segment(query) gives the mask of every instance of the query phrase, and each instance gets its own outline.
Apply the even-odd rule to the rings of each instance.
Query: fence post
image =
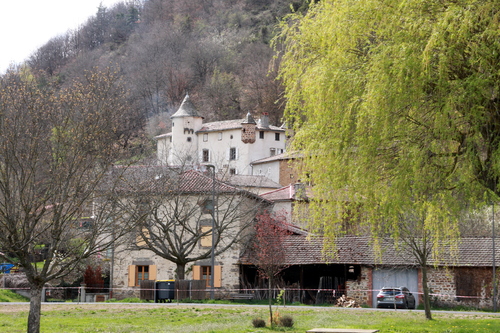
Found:
[[[86,284],[84,283],[82,283],[80,287],[80,301],[82,302],[86,302],[86,289],[85,291]]]

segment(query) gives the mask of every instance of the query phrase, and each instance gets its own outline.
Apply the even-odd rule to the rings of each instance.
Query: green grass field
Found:
[[[46,305],[42,306],[41,328],[42,332],[165,332],[173,333],[204,332],[238,333],[243,332],[274,332],[269,328],[253,328],[251,319],[258,318],[267,319],[268,311],[267,307],[239,307],[227,305],[222,306],[189,304],[141,304],[99,303],[85,304],[67,303]],[[435,320],[426,321],[422,312],[388,311],[376,311],[361,309],[280,307],[278,311],[280,315],[291,315],[296,323],[293,328],[277,328],[273,331],[298,332],[303,333],[312,328],[349,328],[378,329],[382,332],[500,332],[500,317],[489,314],[434,313]],[[0,304],[0,332],[26,332],[26,327],[28,305]]]
[[[25,297],[18,294],[10,290],[6,290],[0,289],[0,302],[27,302],[30,300]]]

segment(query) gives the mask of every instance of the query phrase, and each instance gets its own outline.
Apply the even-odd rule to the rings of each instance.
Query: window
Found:
[[[230,135],[230,139],[233,139],[233,135]]]
[[[206,199],[208,200],[204,200],[201,204],[201,209],[203,214],[211,214],[214,209],[213,201],[210,199]]]
[[[280,133],[275,133],[275,141],[280,141]]]
[[[187,142],[191,142],[192,140],[192,138],[191,137],[187,137]]]
[[[275,156],[276,154],[276,148],[270,148],[270,156]]]
[[[206,286],[209,287],[211,286],[211,266],[202,266],[201,269],[201,280],[203,280],[206,282]]]
[[[203,135],[203,141],[206,142],[208,141],[208,135],[209,134],[205,133]]]
[[[264,131],[259,131],[259,139],[264,139]]]
[[[202,226],[200,230],[201,230],[202,236],[200,239],[200,245],[203,247],[211,247],[212,243],[212,235],[211,230],[212,230],[211,226]]]
[[[206,281],[206,287],[210,287],[211,270],[211,266],[204,266],[194,265],[193,268],[193,279],[196,280],[202,280]],[[222,286],[221,282],[222,272],[222,266],[218,265],[217,265],[215,266],[214,267],[214,287],[218,288]]]
[[[236,175],[237,173],[235,168],[231,168],[229,169],[230,175]]]
[[[236,148],[230,148],[229,153],[229,160],[236,160],[237,156],[236,155]]]
[[[142,230],[140,233],[138,230],[136,240],[136,245],[139,247],[143,247],[147,245],[145,238],[149,240],[150,238],[150,234],[148,229],[146,228],[142,228]]]
[[[140,281],[145,280],[156,280],[156,275],[157,269],[156,265],[130,265],[128,268],[128,286],[132,287],[135,286],[140,286]]]
[[[149,280],[149,266],[145,266],[137,265],[136,268],[136,286],[140,285],[140,281],[143,280]]]
[[[222,141],[222,132],[219,132],[218,137],[219,142],[221,139]]]
[[[209,150],[207,149],[203,149],[202,152],[202,161],[204,162],[208,162],[210,161]]]

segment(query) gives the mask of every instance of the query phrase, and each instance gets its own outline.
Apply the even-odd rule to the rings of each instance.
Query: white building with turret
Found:
[[[264,113],[257,122],[249,112],[244,119],[231,120],[204,123],[203,118],[195,108],[187,94],[178,110],[171,116],[172,122],[172,132],[157,136],[157,156],[160,163],[171,166],[196,165],[210,164],[214,165],[217,171],[233,175],[256,175],[252,171],[252,162],[268,157],[283,153],[286,145],[285,128],[270,125],[268,115]]]

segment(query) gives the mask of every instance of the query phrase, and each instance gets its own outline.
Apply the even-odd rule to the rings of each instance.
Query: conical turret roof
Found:
[[[171,118],[182,117],[199,117],[203,118],[204,117],[200,116],[197,110],[192,103],[188,94],[187,93],[177,112],[172,115]]]
[[[255,120],[254,119],[250,113],[249,111],[241,124],[256,124]]]

